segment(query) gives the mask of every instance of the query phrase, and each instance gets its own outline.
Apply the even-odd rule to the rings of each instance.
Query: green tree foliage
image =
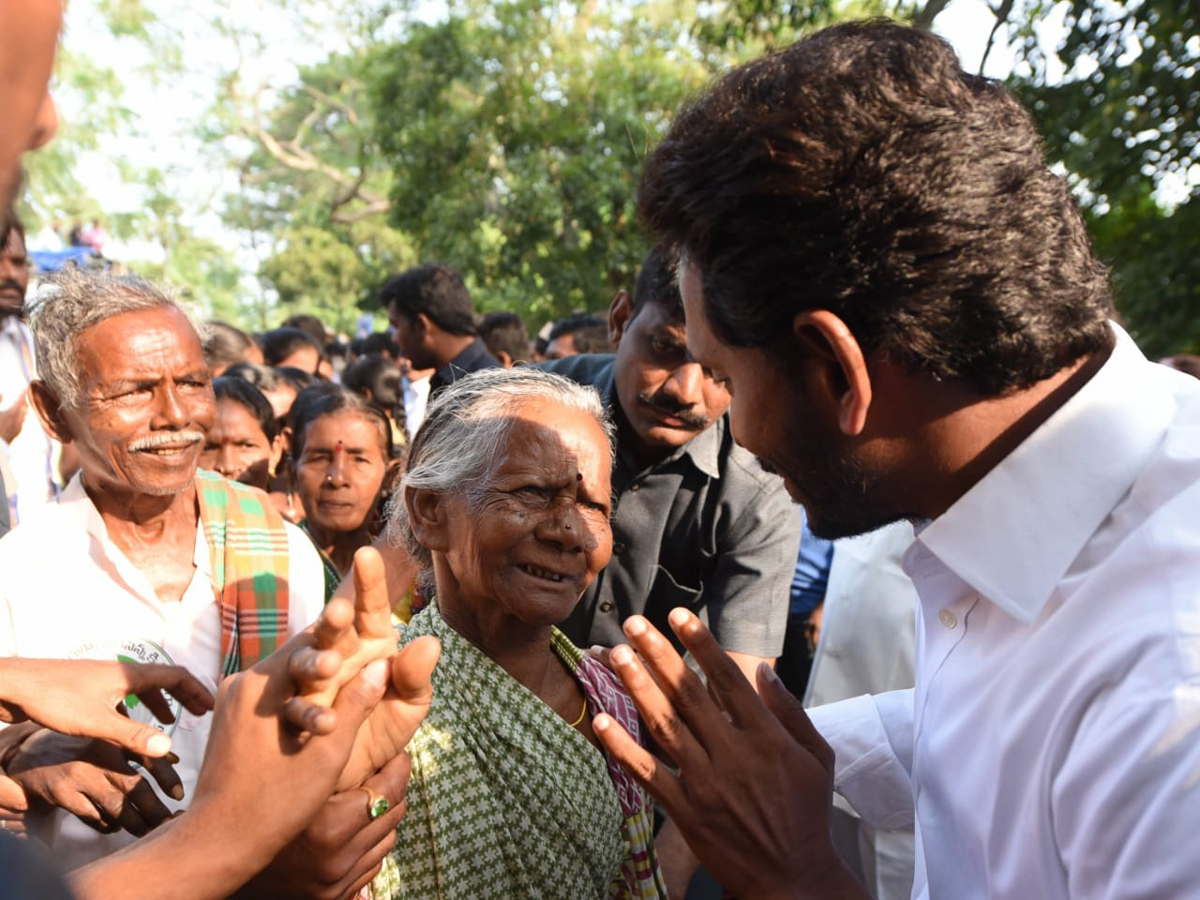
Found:
[[[424,259],[437,259],[459,266],[475,288],[479,307],[517,309],[534,324],[575,309],[605,309],[616,289],[630,284],[647,247],[634,216],[634,194],[641,162],[684,97],[702,85],[708,75],[680,23],[690,18],[690,8],[655,2],[557,4],[512,0],[495,4],[469,2],[456,5],[441,23],[412,23],[400,39],[375,51],[369,77],[379,145],[393,174],[391,221],[414,239]]]
[[[1034,25],[1047,10],[1039,5],[1027,8],[1019,28],[1028,69],[1013,83],[1033,111],[1046,140],[1050,157],[1062,163],[1075,182],[1100,253],[1111,264],[1118,307],[1138,341],[1151,356],[1200,347],[1200,268],[1196,228],[1200,220],[1200,10],[1194,0],[1139,0],[1122,4],[1092,0],[1073,0],[1065,5],[1066,36],[1053,53],[1067,74],[1060,80],[1047,77],[1051,62],[1037,44]]]

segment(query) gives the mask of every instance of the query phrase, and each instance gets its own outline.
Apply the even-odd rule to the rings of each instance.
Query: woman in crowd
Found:
[[[265,490],[282,456],[282,442],[271,405],[257,388],[242,379],[234,377],[218,377],[212,382],[217,401],[217,415],[209,432],[199,463],[200,467],[214,471],[227,478]]]
[[[390,504],[390,532],[420,564],[430,605],[411,620],[402,640],[433,634],[443,643],[443,658],[434,675],[434,697],[428,718],[409,746],[412,763],[405,818],[399,828],[396,848],[372,888],[375,898],[644,898],[665,896],[652,845],[652,811],[646,796],[625,772],[605,758],[591,729],[592,717],[604,710],[638,732],[631,702],[611,672],[576,649],[554,626],[565,619],[613,551],[610,526],[612,434],[597,393],[558,376],[523,368],[486,370],[461,379],[439,396],[411,447],[403,489]]]
[[[379,521],[379,501],[395,464],[389,423],[381,411],[359,395],[328,382],[303,390],[293,406],[290,433],[293,486],[305,512],[300,526],[309,533],[324,562],[327,601],[345,573],[350,569],[355,551],[371,543]]]

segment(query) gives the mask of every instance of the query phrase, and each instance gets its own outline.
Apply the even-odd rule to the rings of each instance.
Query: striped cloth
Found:
[[[276,650],[287,640],[289,599],[288,573],[289,561],[287,536],[282,518],[264,494],[210,472],[198,470],[196,480],[200,517],[210,550],[212,578],[219,594],[222,628],[222,677],[250,667]]]
[[[412,762],[405,816],[398,828],[396,846],[370,888],[373,899],[572,900],[615,898],[666,898],[652,845],[652,807],[642,789],[578,731],[446,623],[433,604],[415,616],[404,634],[404,642],[432,633],[442,641],[442,656],[433,676],[434,698],[426,719],[408,747]],[[610,672],[585,657],[556,631],[551,646],[584,687],[592,714],[604,709],[638,735],[636,709]]]

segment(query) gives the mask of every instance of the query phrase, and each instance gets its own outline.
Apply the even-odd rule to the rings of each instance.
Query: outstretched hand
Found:
[[[634,741],[614,719],[602,713],[592,723],[599,740],[661,804],[703,864],[726,889],[742,898],[829,897],[867,897],[833,850],[829,832],[834,756],[799,704],[765,663],[757,671],[759,695],[697,617],[685,609],[674,609],[668,621],[709,679],[707,689],[666,639],[645,619],[636,615],[625,622],[625,632],[637,654],[624,644],[611,651],[611,665],[633,698],[652,737],[678,767],[678,775]]]
[[[298,729],[318,734],[329,733],[336,725],[331,705],[339,689],[370,662],[389,658],[397,653],[398,636],[391,622],[391,613],[384,564],[379,552],[372,547],[363,547],[355,554],[350,582],[352,591],[343,586],[326,606],[312,629],[313,643],[292,653],[289,671],[299,690],[284,709],[287,720]]]
[[[167,725],[175,720],[162,691],[176,697],[188,711],[199,716],[212,709],[213,697],[201,682],[180,666],[95,661],[13,658],[0,660],[0,681],[4,696],[0,703],[0,722],[16,722],[28,718],[65,735],[105,739],[133,752],[153,757],[165,756],[171,749],[170,738],[149,724],[134,722],[122,713],[120,705],[128,695],[135,695],[158,720]]]

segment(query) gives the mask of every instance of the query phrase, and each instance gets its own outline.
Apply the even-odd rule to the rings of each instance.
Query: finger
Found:
[[[393,686],[401,699],[410,703],[428,705],[432,698],[432,674],[441,655],[441,645],[436,638],[427,635],[416,639],[405,646],[391,661],[391,674]]]
[[[346,888],[346,896],[353,897],[379,873],[383,861],[396,845],[395,825],[383,837],[360,858],[352,870],[348,879],[349,883]]]
[[[92,735],[112,742],[140,756],[161,758],[170,752],[171,738],[152,725],[135,722],[115,710],[103,720],[97,721],[89,731]]]
[[[160,723],[169,724],[175,722],[175,716],[163,694],[160,690],[145,690],[138,693],[137,697]]]
[[[288,672],[300,695],[317,695],[337,688],[332,680],[337,676],[345,659],[340,651],[332,649],[323,650],[316,647],[301,647],[292,653],[288,660]],[[340,643],[345,644],[344,639],[335,639]],[[327,699],[332,700],[332,693]]]
[[[680,607],[671,611],[668,619],[672,628],[704,672],[708,687],[716,701],[709,700],[708,705],[690,703],[691,698],[673,698],[683,717],[699,732],[711,724],[706,721],[693,721],[691,716],[705,717],[710,709],[727,711],[736,723],[747,724],[753,722],[760,724],[766,719],[766,710],[737,664],[718,643],[709,630],[692,611]]]
[[[285,704],[282,711],[284,720],[299,732],[317,735],[327,735],[333,732],[337,723],[337,717],[335,712],[322,704],[311,702],[303,697],[291,697]]]
[[[358,728],[382,698],[387,688],[389,672],[387,661],[377,660],[368,665],[339,691],[333,702],[332,709],[302,697],[293,697],[285,704],[283,712],[286,720],[298,729],[326,736],[330,735],[339,727],[344,740],[337,743],[338,753],[348,753]]]
[[[786,687],[767,663],[761,663],[756,673],[759,693],[766,706],[792,738],[814,756],[827,772],[832,774],[835,761],[834,751],[815,728],[800,702]]]
[[[345,597],[334,596],[325,607],[314,626],[314,635],[316,639],[316,646],[320,649],[335,649],[345,657],[351,656],[358,645],[358,637],[354,630],[355,610],[353,600]]]
[[[619,675],[633,693],[628,677],[641,692],[643,699],[639,706],[646,724],[661,748],[681,766],[696,762],[698,753],[704,753],[700,745],[724,733],[728,726],[700,679],[689,668],[674,647],[644,617],[634,616],[625,622],[626,633],[637,652],[636,656],[629,648],[615,648],[611,657]]]
[[[214,700],[212,693],[194,676],[186,669],[180,666],[161,664],[140,664],[124,663],[121,668],[126,679],[125,693],[138,695],[151,709],[159,720],[168,723],[174,719],[167,710],[165,718],[159,713],[168,709],[160,691],[166,691],[179,700],[184,707],[194,714],[201,715],[213,708]]]
[[[360,548],[354,555],[353,574],[355,585],[355,625],[357,633],[362,637],[387,637],[394,633],[391,621],[391,606],[387,588],[385,564],[378,550],[370,546]]]
[[[174,753],[162,758],[146,758],[141,761],[145,769],[154,779],[166,794],[179,802],[184,799],[184,789],[180,778],[172,766],[180,761]]]
[[[684,800],[680,784],[677,777],[668,768],[634,740],[622,725],[609,715],[603,713],[592,719],[593,730],[606,751],[624,767],[667,811],[670,817],[674,817],[676,811]]]
[[[112,819],[124,830],[138,837],[145,835],[154,827],[170,816],[170,812],[164,805],[147,782],[138,776],[123,795],[117,791],[115,808],[110,807],[111,800],[106,801],[105,808]]]
[[[600,663],[610,670],[612,669],[610,658],[611,654],[611,648],[605,647],[598,645],[593,645],[585,651],[586,655]]]

